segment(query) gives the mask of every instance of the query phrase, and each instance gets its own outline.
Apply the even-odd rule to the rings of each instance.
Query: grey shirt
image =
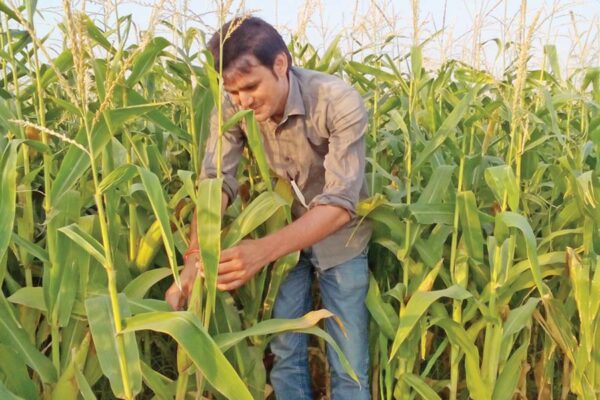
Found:
[[[317,205],[334,205],[346,209],[351,216],[351,221],[339,230],[313,245],[310,251],[317,268],[326,269],[340,264],[358,255],[367,247],[371,234],[371,228],[367,221],[360,221],[355,212],[358,201],[368,196],[364,174],[365,166],[365,149],[364,136],[368,120],[363,101],[359,94],[343,80],[328,74],[292,67],[289,72],[289,92],[283,117],[279,125],[269,119],[259,125],[269,166],[276,175],[289,181],[293,180],[300,190],[309,209]],[[246,141],[243,122],[224,133],[222,147],[223,191],[233,200],[237,194],[236,169]],[[211,131],[206,148],[201,177],[215,177],[218,134],[216,116],[214,112],[211,121]],[[295,220],[308,211],[296,197],[292,206],[292,214]],[[227,100],[222,107],[225,121],[240,109]]]

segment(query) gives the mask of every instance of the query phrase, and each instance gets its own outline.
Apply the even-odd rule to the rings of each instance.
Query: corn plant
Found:
[[[269,398],[264,356],[271,335],[294,330],[336,345],[317,323],[332,314],[323,309],[289,322],[270,318],[280,282],[297,261],[297,253],[282,258],[234,293],[216,292],[216,270],[220,251],[247,237],[260,237],[290,222],[290,187],[270,176],[257,125],[249,111],[220,118],[220,133],[233,123],[245,124],[249,145],[237,170],[243,193],[220,218],[220,177],[196,183],[212,110],[220,107],[222,70],[193,44],[204,42],[204,32],[170,25],[177,43],[151,33],[159,18],[155,15],[143,39],[131,46],[132,19],[115,12],[110,30],[64,0],[63,47],[55,57],[34,27],[35,1],[15,7],[0,1],[0,278],[0,394],[2,398],[126,398],[154,395],[158,398]],[[433,72],[425,68],[422,54],[430,39],[415,34],[406,54],[392,58],[384,47],[376,53],[343,54],[339,36],[322,52],[294,37],[289,46],[296,65],[340,75],[362,93],[370,113],[367,180],[372,196],[356,210],[375,228],[369,257],[372,273],[367,303],[372,319],[370,334],[373,399],[453,398],[484,399],[598,397],[600,390],[598,295],[598,155],[600,151],[600,69],[583,67],[570,77],[560,73],[556,48],[547,44],[541,69],[527,70],[532,30],[523,28],[519,50],[501,78],[452,59]],[[181,256],[188,247],[188,227],[196,207],[206,278],[196,280],[188,310],[173,312],[162,299],[168,283],[177,281]]]

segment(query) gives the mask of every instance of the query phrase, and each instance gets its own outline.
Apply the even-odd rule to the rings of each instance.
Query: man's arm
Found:
[[[217,284],[218,290],[233,290],[243,285],[257,273],[263,267],[285,255],[313,245],[336,231],[349,222],[351,217],[346,209],[331,205],[317,205],[310,209],[300,218],[278,231],[260,239],[243,241],[237,246],[222,251],[219,267],[219,273]]]

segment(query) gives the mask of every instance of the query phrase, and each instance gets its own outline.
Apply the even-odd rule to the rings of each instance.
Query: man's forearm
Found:
[[[350,221],[350,216],[347,210],[333,205],[319,205],[312,208],[301,217],[289,225],[276,232],[261,239],[268,246],[268,256],[269,262],[274,261],[281,257],[294,251],[300,250],[310,246],[325,238],[341,228]]]

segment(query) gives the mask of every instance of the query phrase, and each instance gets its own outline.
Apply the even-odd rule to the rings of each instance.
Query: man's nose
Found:
[[[253,97],[247,94],[241,93],[240,92],[239,97],[240,105],[244,108],[250,108],[252,105],[254,101]]]

